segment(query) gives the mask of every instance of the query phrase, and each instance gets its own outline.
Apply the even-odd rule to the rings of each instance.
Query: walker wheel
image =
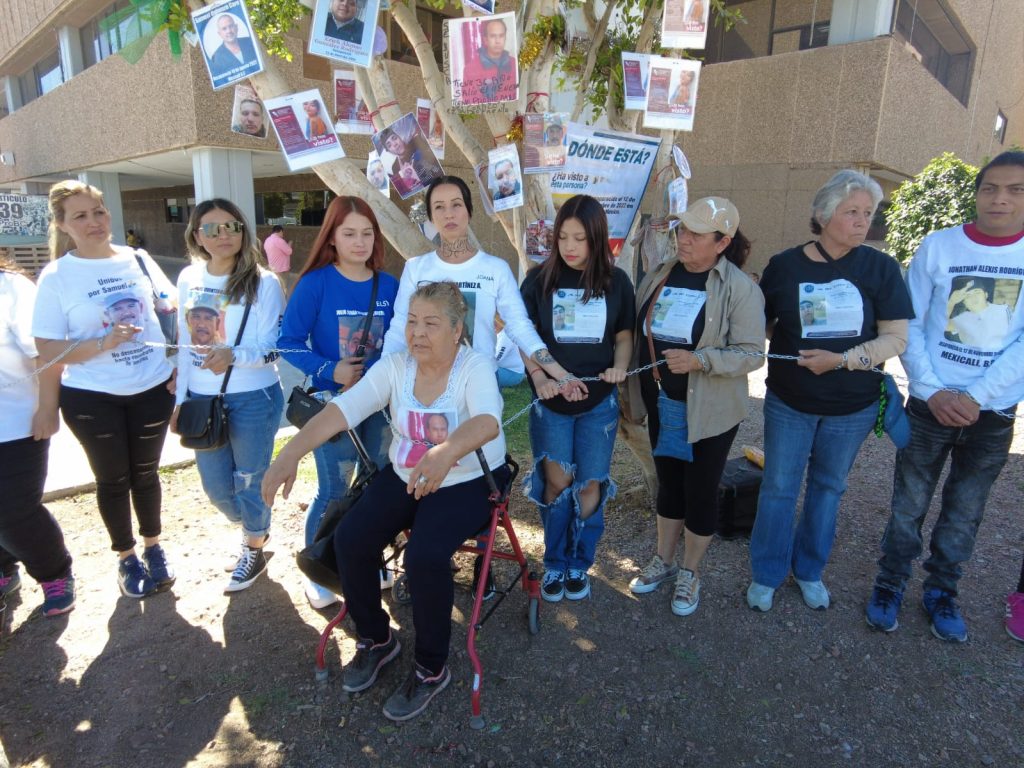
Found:
[[[481,716],[471,716],[470,721],[470,729],[478,731],[483,729],[485,725],[485,719]]]
[[[327,682],[329,678],[329,671],[326,667],[322,668],[316,667],[314,673],[316,682],[322,684]]]
[[[539,633],[540,629],[539,610],[539,599],[535,597],[529,599],[528,606],[528,615],[527,613],[529,631],[531,635],[535,635]]]

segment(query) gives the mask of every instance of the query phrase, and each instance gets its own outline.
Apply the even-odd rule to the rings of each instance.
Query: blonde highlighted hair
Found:
[[[55,184],[49,189],[48,204],[50,216],[48,240],[50,259],[55,260],[74,248],[73,239],[61,230],[58,225],[63,223],[65,218],[65,204],[68,199],[76,195],[83,194],[92,198],[105,206],[102,192],[98,188],[76,180],[66,180]]]

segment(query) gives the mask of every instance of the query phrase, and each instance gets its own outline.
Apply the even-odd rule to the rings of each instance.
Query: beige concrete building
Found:
[[[976,164],[1024,138],[1024,18],[1020,0],[731,0],[747,21],[728,32],[715,28],[709,36],[694,132],[679,139],[694,168],[690,197],[714,193],[730,196],[740,208],[745,232],[755,241],[754,271],[775,251],[807,238],[808,208],[814,189],[839,167],[866,169],[889,190],[947,149]],[[270,221],[294,216],[295,262],[300,264],[328,196],[315,174],[289,174],[274,137],[256,139],[231,132],[232,89],[212,92],[200,52],[186,45],[182,58],[173,58],[162,35],[135,65],[114,54],[124,42],[121,27],[104,32],[103,20],[130,5],[123,0],[0,0],[0,188],[38,194],[56,179],[78,176],[104,189],[118,230],[135,229],[155,254],[183,254],[183,223],[194,200],[221,194],[237,201],[266,233]],[[330,62],[304,53],[308,19],[294,32],[295,61],[279,64],[295,91],[317,86],[331,105]],[[417,68],[399,61],[407,46],[398,29],[389,29],[389,56],[400,105],[412,110],[423,85]],[[480,214],[474,224],[484,246],[508,255],[507,239]],[[344,136],[346,154],[363,162],[370,145],[366,136]],[[441,13],[418,9],[432,41],[440,41]],[[469,177],[468,162],[449,144],[445,169]],[[482,119],[470,123],[489,144]]]

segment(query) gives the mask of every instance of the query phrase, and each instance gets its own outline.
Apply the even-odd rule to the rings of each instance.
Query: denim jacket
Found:
[[[705,327],[696,348],[704,353],[708,370],[691,372],[688,379],[687,412],[689,438],[692,443],[726,432],[745,418],[748,407],[747,374],[765,363],[764,357],[740,354],[736,352],[763,353],[765,345],[764,298],[757,285],[740,269],[724,258],[720,258],[708,276]],[[619,387],[623,417],[634,423],[642,423],[647,413],[641,397],[639,376],[631,376]],[[663,263],[645,277],[637,289],[637,314],[677,261],[674,257]],[[641,331],[637,334],[629,369],[638,368],[641,345],[647,342]]]

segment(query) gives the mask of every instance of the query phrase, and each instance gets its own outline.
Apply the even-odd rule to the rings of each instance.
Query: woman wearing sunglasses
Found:
[[[154,306],[153,294],[174,289],[154,260],[143,252],[112,244],[110,215],[97,188],[75,181],[62,181],[52,186],[49,193],[51,262],[40,275],[31,328],[40,357],[45,363],[59,357],[64,368],[58,404],[68,426],[85,451],[96,480],[98,508],[119,559],[118,584],[124,596],[138,599],[171,586],[176,580],[159,543],[161,532],[161,491],[158,463],[174,401],[172,368],[161,348],[149,344],[165,341]],[[132,505],[145,548],[141,560],[137,555],[132,523]]]
[[[271,460],[274,439],[283,408],[283,397],[276,365],[276,341],[285,304],[282,289],[274,273],[259,266],[260,248],[238,207],[223,198],[200,202],[192,212],[185,234],[186,244],[194,262],[178,275],[179,336],[187,347],[179,352],[177,398],[170,429],[176,430],[179,407],[186,397],[219,395],[230,367],[223,403],[228,417],[228,441],[220,448],[196,452],[196,461],[203,487],[211,502],[233,522],[241,522],[244,538],[240,556],[229,565],[232,574],[224,592],[230,593],[246,589],[267,569],[263,549],[269,534],[271,510],[260,497],[261,480]]]

